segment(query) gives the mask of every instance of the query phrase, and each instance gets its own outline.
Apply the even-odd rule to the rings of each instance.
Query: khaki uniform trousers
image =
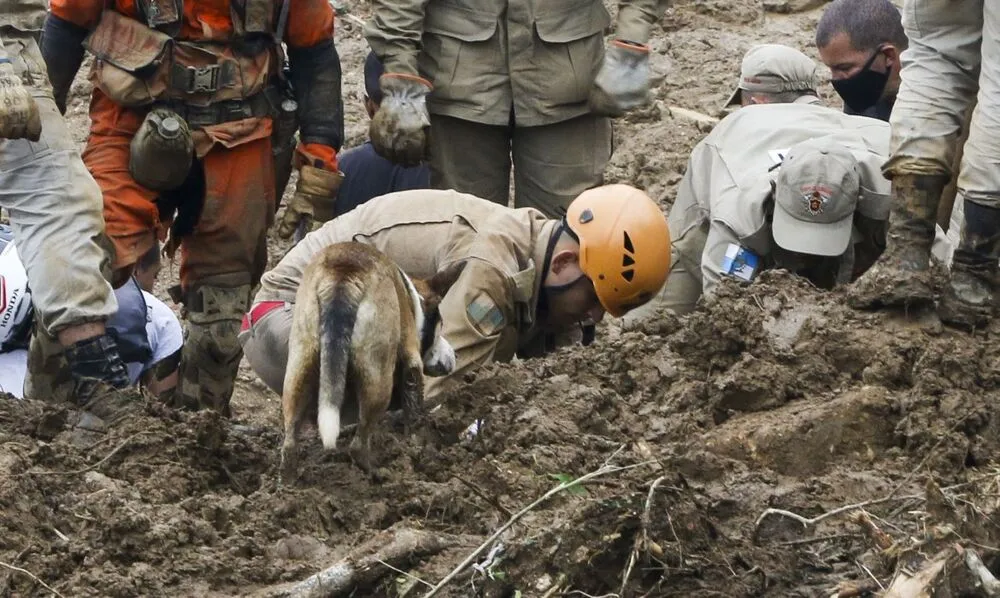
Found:
[[[612,126],[609,118],[586,115],[549,125],[527,127],[487,125],[453,117],[431,114],[431,186],[438,189],[451,189],[470,194],[504,205],[509,205],[512,165],[515,208],[529,207],[537,209],[552,218],[562,218],[568,205],[583,191],[602,184],[604,170],[612,155]]]
[[[68,326],[105,320],[117,311],[117,302],[109,283],[102,274],[102,267],[110,274],[100,189],[85,167],[64,119],[55,105],[45,66],[34,35],[2,26],[0,34],[5,49],[36,101],[41,116],[42,132],[40,141],[0,140],[0,205],[9,211],[19,255],[27,272],[36,313],[42,331],[52,336]]]
[[[958,180],[959,193],[965,198],[990,207],[1000,208],[1000,3],[993,0],[906,0],[902,20],[911,45],[902,54],[901,87],[890,120],[892,127],[891,156],[885,167],[886,174],[952,174],[956,145],[966,112],[978,98],[978,103],[973,111]]]

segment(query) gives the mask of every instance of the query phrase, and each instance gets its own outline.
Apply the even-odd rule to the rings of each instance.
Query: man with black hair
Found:
[[[392,192],[430,187],[430,170],[425,161],[416,166],[408,167],[396,164],[376,153],[371,141],[369,140],[362,145],[343,152],[339,157],[339,164],[344,179],[338,192],[334,212],[338,216],[349,211],[375,197]],[[365,97],[365,111],[371,119],[382,103],[382,94],[379,84],[379,79],[385,70],[374,52],[369,52],[364,65]]]
[[[835,0],[825,10],[819,22],[816,33],[816,45],[822,62],[830,68],[832,85],[844,101],[844,111],[849,114],[857,114],[888,121],[900,83],[900,54],[909,44],[903,28],[900,12],[890,0]]]

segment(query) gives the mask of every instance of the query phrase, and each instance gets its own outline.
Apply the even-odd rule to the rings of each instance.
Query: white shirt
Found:
[[[142,291],[147,307],[146,331],[152,353],[151,357],[146,363],[132,362],[126,364],[131,384],[137,383],[142,373],[149,369],[158,362],[179,350],[183,343],[182,327],[176,316],[168,306],[150,293]],[[0,353],[0,391],[11,394],[22,399],[24,382],[27,374],[27,353],[24,349]]]

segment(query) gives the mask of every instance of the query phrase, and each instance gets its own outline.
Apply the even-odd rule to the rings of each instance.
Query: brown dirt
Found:
[[[483,367],[407,437],[387,422],[377,443],[380,484],[362,475],[341,452],[321,453],[315,438],[303,443],[304,474],[293,488],[276,487],[279,402],[247,369],[240,373],[233,423],[208,413],[176,413],[150,402],[141,414],[100,434],[66,431],[73,414],[49,405],[0,401],[0,562],[27,570],[65,596],[253,595],[319,571],[384,530],[405,525],[460,537],[455,547],[404,568],[434,584],[516,512],[562,481],[611,465],[639,465],[559,494],[536,508],[505,533],[490,575],[466,572],[445,588],[442,597],[617,595],[635,545],[639,547],[625,596],[830,596],[841,582],[867,583],[870,573],[887,585],[897,563],[915,563],[948,541],[976,548],[992,566],[1000,539],[1000,472],[993,458],[1000,447],[1000,423],[992,416],[1000,379],[1000,343],[995,328],[971,336],[944,328],[927,314],[866,313],[846,308],[844,292],[822,293],[781,273],[767,273],[749,289],[724,284],[716,300],[684,318],[668,317],[642,331],[622,332],[612,323],[603,324],[596,344],[562,350],[546,358]],[[754,41],[779,40],[808,50],[818,11],[788,15],[767,14],[756,0],[693,0],[671,9],[654,44],[655,66],[662,75],[658,106],[621,122],[609,179],[633,181],[669,205],[692,146],[704,133],[693,123],[672,119],[664,107],[673,104],[712,114],[726,97],[743,51]],[[357,26],[342,22],[337,41],[344,64],[349,146],[364,137],[359,91],[364,48]],[[851,503],[892,497],[865,508],[897,547],[882,553],[846,512],[808,528],[780,514],[755,522],[769,508],[785,509],[809,518]],[[354,596],[422,596],[426,588],[389,573],[377,584],[356,589]],[[0,566],[0,596],[50,595],[32,576]],[[82,83],[71,113],[81,141],[85,127]],[[463,430],[476,419],[484,423],[477,437],[463,441]],[[274,243],[274,261],[288,244]]]

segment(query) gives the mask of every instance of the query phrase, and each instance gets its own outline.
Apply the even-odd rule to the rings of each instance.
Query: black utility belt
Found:
[[[168,100],[155,102],[154,107],[161,107],[169,109],[185,120],[192,129],[257,117],[276,116],[280,108],[280,103],[284,96],[277,87],[270,87],[248,98],[216,102],[206,106],[201,106],[189,104],[181,100]]]

